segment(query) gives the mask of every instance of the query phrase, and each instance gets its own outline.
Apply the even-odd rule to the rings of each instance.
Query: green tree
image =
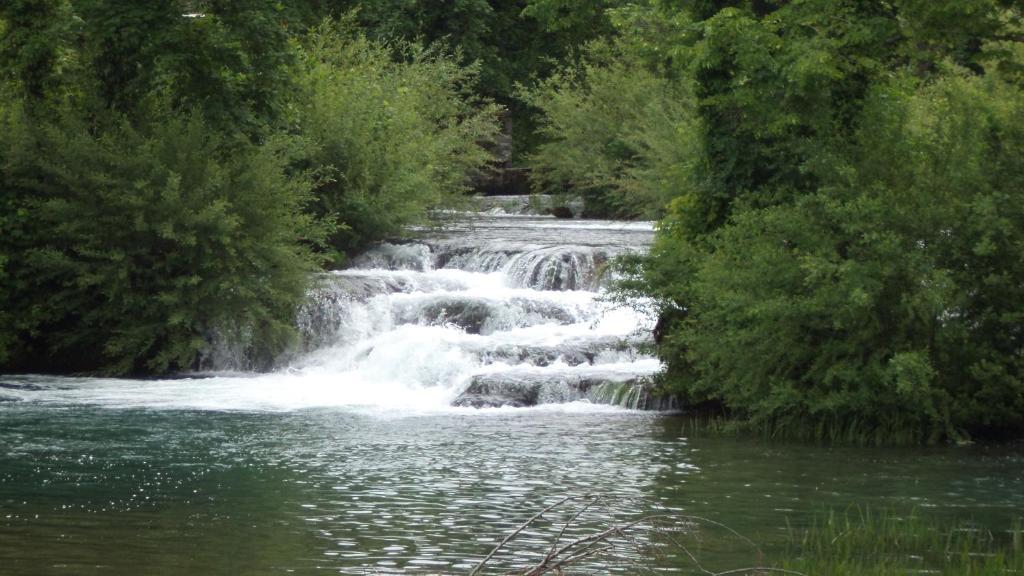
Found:
[[[323,213],[337,219],[341,226],[332,237],[332,247],[341,252],[352,252],[375,240],[403,234],[407,225],[425,221],[428,209],[453,202],[466,191],[471,173],[484,167],[491,157],[483,146],[495,136],[498,107],[478,101],[471,91],[476,80],[474,68],[461,67],[456,59],[437,50],[405,45],[406,58],[395,63],[386,48],[346,29],[345,24],[327,22],[311,34],[304,55],[302,86],[304,95],[298,110],[301,130],[309,145],[308,163],[322,176],[316,193]]]
[[[1020,271],[1020,157],[1022,32],[1020,5],[999,0],[872,3],[844,0],[808,2],[658,0],[613,12],[618,31],[615,58],[589,58],[579,70],[568,68],[531,95],[544,113],[545,133],[553,139],[534,156],[543,182],[568,181],[600,201],[635,202],[634,214],[668,206],[649,257],[626,262],[622,293],[654,296],[662,306],[657,335],[659,354],[666,363],[665,386],[690,401],[721,403],[735,415],[778,432],[887,441],[931,441],[1019,428],[1024,418],[1021,389]],[[666,103],[675,104],[674,122],[665,122]],[[672,139],[662,127],[667,124],[685,135]],[[638,187],[625,186],[640,167]]]
[[[204,115],[222,131],[234,130],[250,136],[285,116],[295,58],[293,35],[306,31],[292,10],[269,0],[242,2],[159,0],[142,4],[120,0],[17,0],[0,7],[0,60],[4,65],[5,79],[16,84],[20,93],[35,100],[35,109],[43,109],[48,98],[89,95],[106,107],[131,116],[152,91],[170,95],[180,109],[204,108]]]
[[[586,56],[578,67],[565,68],[526,93],[524,99],[542,112],[540,134],[544,140],[530,159],[533,183],[539,190],[557,193],[566,188],[582,195],[586,216],[656,217],[681,188],[688,186],[697,152],[697,135],[699,128],[694,109],[694,99],[689,86],[667,80],[632,50],[627,40],[611,44],[597,41],[588,47]]]
[[[1018,428],[1024,424],[1024,374],[1021,293],[1024,282],[1024,214],[1019,197],[1024,175],[1019,159],[1024,148],[1024,93],[998,81],[955,74],[916,91],[912,80],[878,90],[868,101],[864,124],[843,170],[830,185],[791,204],[762,209],[745,209],[710,238],[712,249],[696,270],[691,303],[696,312],[675,337],[697,372],[684,389],[696,400],[719,398],[751,419],[801,431],[812,423],[837,434],[854,429],[876,441],[923,441]]]
[[[552,70],[553,64],[587,41],[612,33],[607,9],[622,3],[615,0],[519,0],[512,2],[489,0],[447,0],[442,2],[394,0],[381,2],[350,1],[342,4],[348,8],[356,8],[359,20],[373,39],[420,41],[428,44],[443,43],[451,50],[459,49],[465,64],[475,62],[480,64],[480,92],[508,106],[514,101],[514,84],[537,74],[543,75]]]
[[[627,3],[621,0],[446,0],[442,1],[402,0],[365,1],[361,0],[330,0],[323,2],[308,2],[311,11],[341,19],[354,10],[359,25],[370,39],[396,45],[395,58],[405,58],[403,43],[413,42],[431,46],[443,46],[445,51],[458,54],[462,65],[477,64],[479,72],[475,92],[506,107],[510,127],[515,143],[516,160],[537,143],[534,110],[517,97],[516,83],[526,83],[548,76],[560,62],[572,59],[578,48],[587,42],[613,33],[609,10]]]
[[[832,2],[724,8],[703,21],[693,63],[704,138],[694,186],[675,199],[639,284],[664,300],[660,352],[669,365],[668,382],[692,401],[721,401],[737,414],[785,434],[865,435],[873,441],[928,441],[1020,427],[1022,419],[1018,297],[1010,286],[1021,286],[1018,236],[1024,228],[1013,195],[1020,188],[1019,167],[1020,86],[999,79],[998,70],[1013,70],[1014,50],[1006,50],[1006,38],[1020,14],[989,1],[972,4],[980,23],[970,41],[924,42],[921,36],[952,28],[960,8],[946,11],[949,21],[925,25],[939,7],[870,5]],[[973,73],[944,63],[949,60],[969,65]],[[979,46],[967,59],[964,46]],[[991,28],[994,13],[1004,27]]]
[[[3,288],[5,308],[16,312],[18,322],[4,331],[18,342],[13,368],[52,371],[94,371],[118,374],[191,369],[214,334],[255,343],[254,355],[264,360],[283,348],[292,336],[293,310],[303,297],[315,262],[312,250],[325,231],[304,209],[311,199],[310,180],[288,173],[289,147],[276,139],[264,145],[226,146],[197,113],[178,114],[165,107],[150,110],[151,123],[139,128],[118,114],[97,125],[84,122],[80,111],[64,110],[49,123],[28,119],[18,107],[5,108],[0,146],[0,182],[7,204],[16,206],[14,234],[4,234],[0,252],[7,255]]]

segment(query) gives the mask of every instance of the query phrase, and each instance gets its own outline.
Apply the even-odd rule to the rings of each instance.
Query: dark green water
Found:
[[[681,419],[619,410],[559,407],[481,412],[458,410],[430,415],[406,416],[315,409],[276,413],[122,409],[10,402],[0,404],[0,575],[81,574],[269,574],[417,572],[464,573],[515,525],[563,495],[596,492],[618,495],[610,510],[593,511],[573,534],[661,506],[723,522],[765,545],[768,555],[790,525],[800,526],[824,509],[856,506],[921,512],[938,518],[973,520],[999,531],[1024,514],[1024,456],[1019,449],[974,447],[921,450],[829,448],[685,437]],[[745,565],[754,554],[707,527],[705,552],[716,569]],[[545,548],[561,525],[553,522],[528,531],[496,568],[520,565]],[[668,572],[690,566],[677,556],[658,560]]]

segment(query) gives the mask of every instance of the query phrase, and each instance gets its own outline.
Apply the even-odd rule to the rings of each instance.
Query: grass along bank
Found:
[[[840,513],[831,511],[819,517],[810,528],[790,530],[782,568],[808,574],[894,576],[914,573],[974,576],[1016,574],[1024,573],[1024,529],[1019,517],[1012,526],[995,529],[970,522],[939,523],[918,512],[903,516],[892,511],[863,509]]]

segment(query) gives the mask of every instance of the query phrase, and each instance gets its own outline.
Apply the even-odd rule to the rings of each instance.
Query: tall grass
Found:
[[[477,573],[504,547],[538,521],[564,527],[553,542],[544,542],[542,532],[530,533],[541,538],[526,546],[538,563],[524,570],[505,573],[522,575],[612,573],[624,568],[623,574],[653,573],[663,570],[685,575],[722,576],[787,574],[794,576],[904,576],[918,574],[939,574],[953,576],[991,576],[1024,575],[1024,515],[1015,515],[998,527],[925,515],[915,509],[907,513],[892,509],[850,508],[840,511],[826,509],[816,515],[810,524],[794,528],[786,517],[784,530],[772,530],[769,537],[752,539],[718,520],[665,509],[638,513],[633,520],[610,525],[607,506],[619,504],[634,506],[639,502],[611,495],[589,494],[566,497],[541,511],[505,537],[472,573]]]
[[[970,523],[938,524],[915,512],[905,516],[889,511],[859,509],[843,513],[827,512],[807,529],[789,529],[783,561],[779,565],[783,568],[807,574],[850,575],[882,575],[933,574],[975,576],[1024,574],[1024,529],[1020,518],[1009,529],[993,530]]]

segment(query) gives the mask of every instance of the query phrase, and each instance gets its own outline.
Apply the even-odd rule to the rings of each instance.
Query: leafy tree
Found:
[[[334,250],[351,250],[424,219],[427,209],[458,196],[470,175],[490,158],[482,146],[494,135],[497,109],[471,94],[477,73],[440,49],[426,50],[411,44],[385,46],[324,26],[311,34],[305,50],[293,35],[305,13],[273,2],[163,1],[141,5],[113,0],[41,1],[6,4],[0,13],[0,56],[8,71],[0,88],[0,193],[0,298],[0,360],[6,368],[115,373],[155,373],[192,368],[215,341],[248,348],[254,367],[266,366],[293,338],[293,315],[329,237]]]
[[[304,209],[311,199],[309,180],[288,173],[289,146],[275,138],[263,146],[233,144],[228,148],[198,113],[178,114],[166,107],[150,109],[151,124],[135,127],[119,114],[97,124],[84,122],[80,112],[68,108],[46,124],[30,119],[15,106],[4,111],[0,153],[0,182],[7,204],[15,206],[13,234],[4,234],[1,253],[7,255],[3,288],[5,308],[17,311],[18,323],[4,334],[18,341],[14,368],[73,371],[102,369],[106,373],[162,372],[193,368],[213,333],[222,333],[253,342],[264,360],[287,344],[292,335],[293,309],[302,300],[315,260],[311,251],[325,231]]]
[[[759,18],[756,10],[724,9],[704,22],[695,70],[705,141],[695,186],[676,199],[645,272],[648,290],[664,298],[661,355],[668,361],[672,385],[694,401],[719,400],[740,415],[785,434],[866,434],[874,441],[931,441],[1019,427],[1022,419],[1018,297],[1010,286],[1021,286],[1018,236],[1024,228],[1011,195],[1020,188],[1018,163],[1021,90],[1010,83],[949,67],[940,58],[998,69],[1011,69],[1012,51],[979,52],[967,59],[958,40],[941,49],[920,43],[921,15],[910,11],[851,14],[841,19],[842,3],[832,3],[827,11],[811,3],[792,3]],[[991,30],[971,41],[980,47],[1000,36]],[[895,83],[890,78],[902,67],[911,76]]]
[[[612,32],[607,10],[621,3],[615,0],[519,0],[512,2],[489,0],[448,0],[441,2],[388,0],[383,2],[352,1],[342,4],[348,8],[356,8],[359,20],[373,38],[410,41],[417,40],[430,44],[442,42],[451,50],[458,49],[466,63],[478,62],[481,66],[480,89],[482,94],[507,105],[514,101],[514,84],[536,74],[544,74],[552,69],[553,63],[584,43]]]
[[[610,18],[610,9],[627,4],[621,0],[446,0],[442,1],[402,0],[365,1],[361,0],[329,0],[321,2],[305,2],[309,9],[322,15],[343,18],[354,10],[358,23],[369,39],[396,45],[394,55],[399,61],[407,56],[402,45],[409,42],[444,47],[444,51],[458,55],[460,65],[479,65],[475,92],[506,107],[508,123],[514,138],[516,159],[537,143],[534,110],[517,97],[516,83],[527,83],[550,74],[560,62],[571,59],[578,48],[588,41],[613,33]]]
[[[6,80],[17,84],[21,93],[35,101],[29,113],[46,110],[48,99],[88,96],[108,108],[130,116],[146,109],[145,100],[153,93],[169,94],[178,109],[202,108],[209,122],[222,132],[232,131],[251,136],[282,119],[286,112],[295,54],[288,27],[288,12],[278,3],[267,0],[243,2],[164,0],[142,3],[119,0],[19,0],[5,4],[0,13],[5,28],[0,44],[0,60],[4,65]]]
[[[594,43],[588,47],[587,55],[579,67],[564,69],[526,93],[525,99],[543,112],[540,133],[545,139],[530,159],[534,184],[542,190],[558,192],[566,186],[583,197],[586,215],[624,217],[657,216],[670,199],[686,186],[696,157],[697,129],[692,93],[686,87],[669,81],[653,71],[623,43]]]
[[[887,42],[895,33],[895,22],[880,4],[841,0],[824,3],[787,3],[777,10],[754,3],[748,8],[726,8],[698,24],[701,40],[695,47],[690,65],[697,83],[698,108],[703,128],[703,159],[697,181],[701,184],[688,192],[689,213],[687,226],[696,234],[708,232],[724,224],[737,197],[763,207],[787,201],[816,189],[820,183],[812,163],[821,156],[821,149],[848,136],[855,125],[859,107],[873,79],[883,72],[891,55]]]
[[[357,33],[346,32],[345,24],[325,23],[311,34],[304,56],[302,83],[304,96],[298,113],[302,131],[310,146],[307,162],[322,175],[317,194],[322,211],[343,225],[331,239],[334,249],[349,253],[376,239],[403,234],[407,225],[424,221],[429,208],[452,202],[466,190],[469,175],[485,165],[491,156],[481,145],[494,138],[498,108],[477,101],[470,90],[475,81],[475,69],[461,67],[454,58],[436,50],[406,44],[404,61],[393,62],[387,50]]]
[[[0,60],[5,81],[16,85],[20,94],[39,101],[54,92],[61,84],[61,78],[73,59],[69,45],[73,37],[74,28],[72,7],[67,0],[13,0],[0,6]]]
[[[1024,146],[1024,94],[998,81],[955,74],[916,91],[911,80],[878,90],[868,101],[864,122],[846,166],[832,184],[791,204],[757,210],[745,209],[710,238],[712,250],[696,271],[692,305],[697,312],[675,337],[697,372],[684,389],[696,399],[720,398],[746,416],[781,427],[806,428],[809,423],[836,428],[858,428],[880,442],[899,436],[915,441],[962,437],[965,433],[1015,429],[1024,424],[1024,372],[1021,298],[1024,285],[1024,212],[1017,196],[1024,180],[1020,159]]]
[[[780,433],[885,441],[928,441],[1018,429],[1024,421],[1021,381],[1020,240],[1024,224],[1019,213],[1022,33],[1020,6],[999,0],[872,3],[843,0],[808,2],[656,0],[612,13],[618,31],[613,58],[598,58],[594,47],[582,69],[567,68],[530,95],[543,111],[548,143],[534,157],[542,182],[570,181],[592,201],[612,201],[641,215],[668,205],[649,258],[627,262],[623,293],[654,296],[662,307],[656,338],[667,367],[665,387],[694,403],[718,402],[738,416]],[[665,124],[677,127],[676,139],[655,136]],[[666,122],[667,103],[675,104],[673,121]],[[636,188],[624,185],[642,167]]]

